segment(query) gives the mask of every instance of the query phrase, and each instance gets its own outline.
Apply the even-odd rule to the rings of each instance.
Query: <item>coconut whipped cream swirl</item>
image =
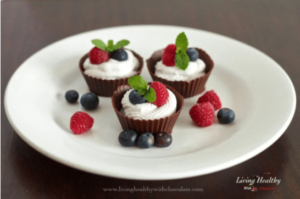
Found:
[[[155,65],[156,70],[155,71],[155,75],[161,78],[172,81],[189,81],[197,78],[206,74],[205,71],[206,66],[205,64],[201,59],[197,59],[195,62],[190,61],[188,66],[186,70],[182,70],[178,68],[175,66],[167,66],[162,63],[162,61],[157,62],[156,67]]]
[[[156,105],[146,102],[148,103],[138,104],[132,104],[130,101],[129,96],[130,92],[134,89],[130,89],[125,93],[123,98],[121,102],[123,107],[121,111],[125,116],[135,119],[146,120],[150,120],[163,118],[172,115],[176,110],[177,104],[177,100],[175,95],[168,88],[169,95],[169,99],[168,97],[167,103],[160,107],[157,107]]]
[[[126,51],[128,55],[128,59],[123,61],[119,61],[111,58],[106,62],[99,64],[92,64],[90,61],[89,57],[86,59],[83,65],[84,71],[85,74],[90,76],[92,77],[111,80],[128,77],[135,75],[137,71],[139,66],[139,62],[137,58],[135,57],[131,51],[127,50],[124,51]]]

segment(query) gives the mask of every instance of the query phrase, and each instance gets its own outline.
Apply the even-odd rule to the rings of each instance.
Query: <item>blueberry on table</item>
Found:
[[[79,95],[77,91],[73,90],[70,90],[66,92],[65,95],[65,99],[70,103],[76,103],[79,97]]]
[[[235,113],[233,112],[234,111],[228,108],[223,108],[219,110],[217,116],[218,119],[221,124],[228,124],[234,121],[235,117]]]
[[[121,48],[122,49],[118,49],[118,50],[112,52],[111,54],[111,58],[119,61],[123,61],[128,59],[128,55],[126,51],[125,50]]]
[[[123,146],[125,147],[129,147],[134,145],[137,138],[137,133],[135,131],[131,130],[125,130],[121,132],[118,139],[119,139],[119,143]]]
[[[155,145],[158,147],[167,147],[171,145],[172,141],[172,135],[170,133],[166,132],[158,132],[160,133],[156,133],[154,134],[155,140]]]
[[[94,93],[87,93],[85,94],[81,97],[80,102],[83,108],[84,107],[86,109],[91,110],[95,109],[95,107],[96,109],[99,103],[99,99],[98,96]]]
[[[193,48],[188,48],[186,51],[186,52],[190,59],[190,61],[194,62],[195,61],[198,59],[199,55],[198,51]]]
[[[151,148],[154,144],[154,136],[149,132],[148,132],[141,134],[138,138],[137,143],[140,148]]]
[[[132,104],[139,104],[146,103],[147,101],[144,97],[138,94],[138,91],[134,90],[132,91],[131,91],[129,95],[129,99]]]

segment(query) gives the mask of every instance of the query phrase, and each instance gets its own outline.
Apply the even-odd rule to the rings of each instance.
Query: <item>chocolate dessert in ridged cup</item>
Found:
[[[124,61],[128,58],[127,52],[131,52],[138,62],[138,67],[133,71],[131,76],[138,75],[141,73],[143,66],[143,59],[140,55],[133,51],[122,47],[129,44],[129,41],[125,40],[122,40],[113,45],[112,39],[108,41],[108,45],[104,44],[101,40],[93,40],[92,43],[96,46],[90,52],[86,54],[80,59],[79,66],[80,71],[84,78],[91,92],[92,92],[100,96],[108,97],[112,96],[114,91],[119,87],[117,86],[123,85],[128,83],[128,77],[120,77],[113,79],[109,79],[98,77],[92,76],[85,73],[84,64],[88,58],[91,63],[93,62],[96,64],[101,64],[106,62],[110,59],[114,59],[121,62]]]
[[[192,97],[201,93],[205,90],[205,85],[214,67],[214,62],[206,52],[198,48],[187,48],[188,41],[185,46],[180,46],[183,42],[177,42],[180,37],[181,33],[176,40],[176,46],[172,44],[161,50],[155,51],[150,58],[146,60],[148,70],[154,82],[155,81],[159,81],[166,85],[168,85],[172,87],[178,92],[185,98]],[[170,80],[160,77],[156,73],[156,64],[160,61],[168,67],[176,67],[180,69],[184,70],[188,67],[189,63],[182,64],[187,58],[191,62],[200,59],[205,65],[205,70],[202,72],[206,74],[204,74],[191,80]],[[185,34],[183,37],[187,40]],[[178,60],[179,64],[175,62]]]
[[[122,85],[117,88],[112,97],[112,105],[118,118],[123,130],[131,130],[135,131],[139,135],[148,132],[152,133],[165,132],[172,133],[172,130],[180,114],[184,104],[184,98],[173,88],[169,86],[165,87],[174,94],[176,98],[177,103],[175,112],[168,116],[157,119],[134,119],[131,117],[126,116],[122,110],[123,106],[122,105],[122,100],[126,92],[132,89],[132,87],[128,85]],[[152,85],[149,82],[148,85]],[[150,103],[149,101],[145,103]]]

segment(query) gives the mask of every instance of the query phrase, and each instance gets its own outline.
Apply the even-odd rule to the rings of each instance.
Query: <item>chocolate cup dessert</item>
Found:
[[[83,65],[85,61],[88,57],[88,54],[85,54],[80,60],[79,64],[79,68],[91,92],[92,92],[100,96],[110,97],[112,96],[114,91],[121,85],[128,84],[128,78],[130,77],[116,79],[114,80],[110,80],[92,77],[88,75],[85,74],[84,71]],[[130,50],[133,54],[138,60],[139,62],[139,66],[137,72],[132,76],[138,75],[141,73],[143,66],[143,58],[138,54],[131,50]]]
[[[173,92],[176,97],[177,101],[177,105],[176,112],[171,115],[170,116],[158,119],[150,120],[145,120],[133,119],[124,115],[121,113],[122,105],[121,101],[122,101],[124,94],[132,88],[128,85],[123,85],[118,87],[118,88],[114,93],[112,97],[112,105],[116,113],[123,130],[134,130],[139,135],[146,132],[156,133],[161,132],[167,132],[172,133],[172,130],[180,114],[184,104],[184,98],[170,86],[166,86],[169,90]]]
[[[205,75],[189,81],[172,81],[161,78],[155,75],[155,66],[157,62],[161,60],[164,49],[160,50],[154,52],[150,58],[146,60],[148,70],[153,80],[154,81],[158,81],[166,85],[168,85],[172,87],[178,92],[185,98],[187,98],[192,97],[201,93],[205,90],[205,85],[214,67],[214,63],[208,54],[204,51],[200,49],[196,48],[194,48],[198,51],[199,55],[199,59],[200,59],[205,63],[206,67],[205,71]]]

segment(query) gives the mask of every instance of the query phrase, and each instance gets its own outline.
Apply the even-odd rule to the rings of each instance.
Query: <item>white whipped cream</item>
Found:
[[[190,61],[188,66],[186,70],[182,70],[176,67],[177,66],[172,66],[170,67],[163,64],[162,61],[157,62],[156,67],[155,65],[156,70],[155,71],[155,75],[161,78],[166,79],[172,81],[187,81],[195,79],[206,74],[205,71],[206,66],[204,62],[200,59],[198,59],[194,62],[192,62]]]
[[[168,88],[169,95],[169,99],[168,97],[167,103],[162,106],[158,107],[155,105],[147,102],[142,104],[132,104],[130,101],[129,96],[130,92],[134,89],[130,89],[132,90],[129,90],[125,93],[121,102],[123,107],[121,111],[124,115],[134,119],[139,119],[150,120],[163,118],[172,115],[176,110],[177,104],[177,100],[175,95]]]
[[[126,51],[128,55],[128,59],[123,61],[119,61],[111,58],[106,62],[99,64],[92,64],[90,61],[89,57],[86,59],[83,65],[84,71],[85,74],[90,76],[92,77],[104,79],[114,80],[115,79],[128,77],[132,76],[136,73],[139,66],[139,62],[137,58],[135,57],[131,51],[127,50],[124,51]]]

